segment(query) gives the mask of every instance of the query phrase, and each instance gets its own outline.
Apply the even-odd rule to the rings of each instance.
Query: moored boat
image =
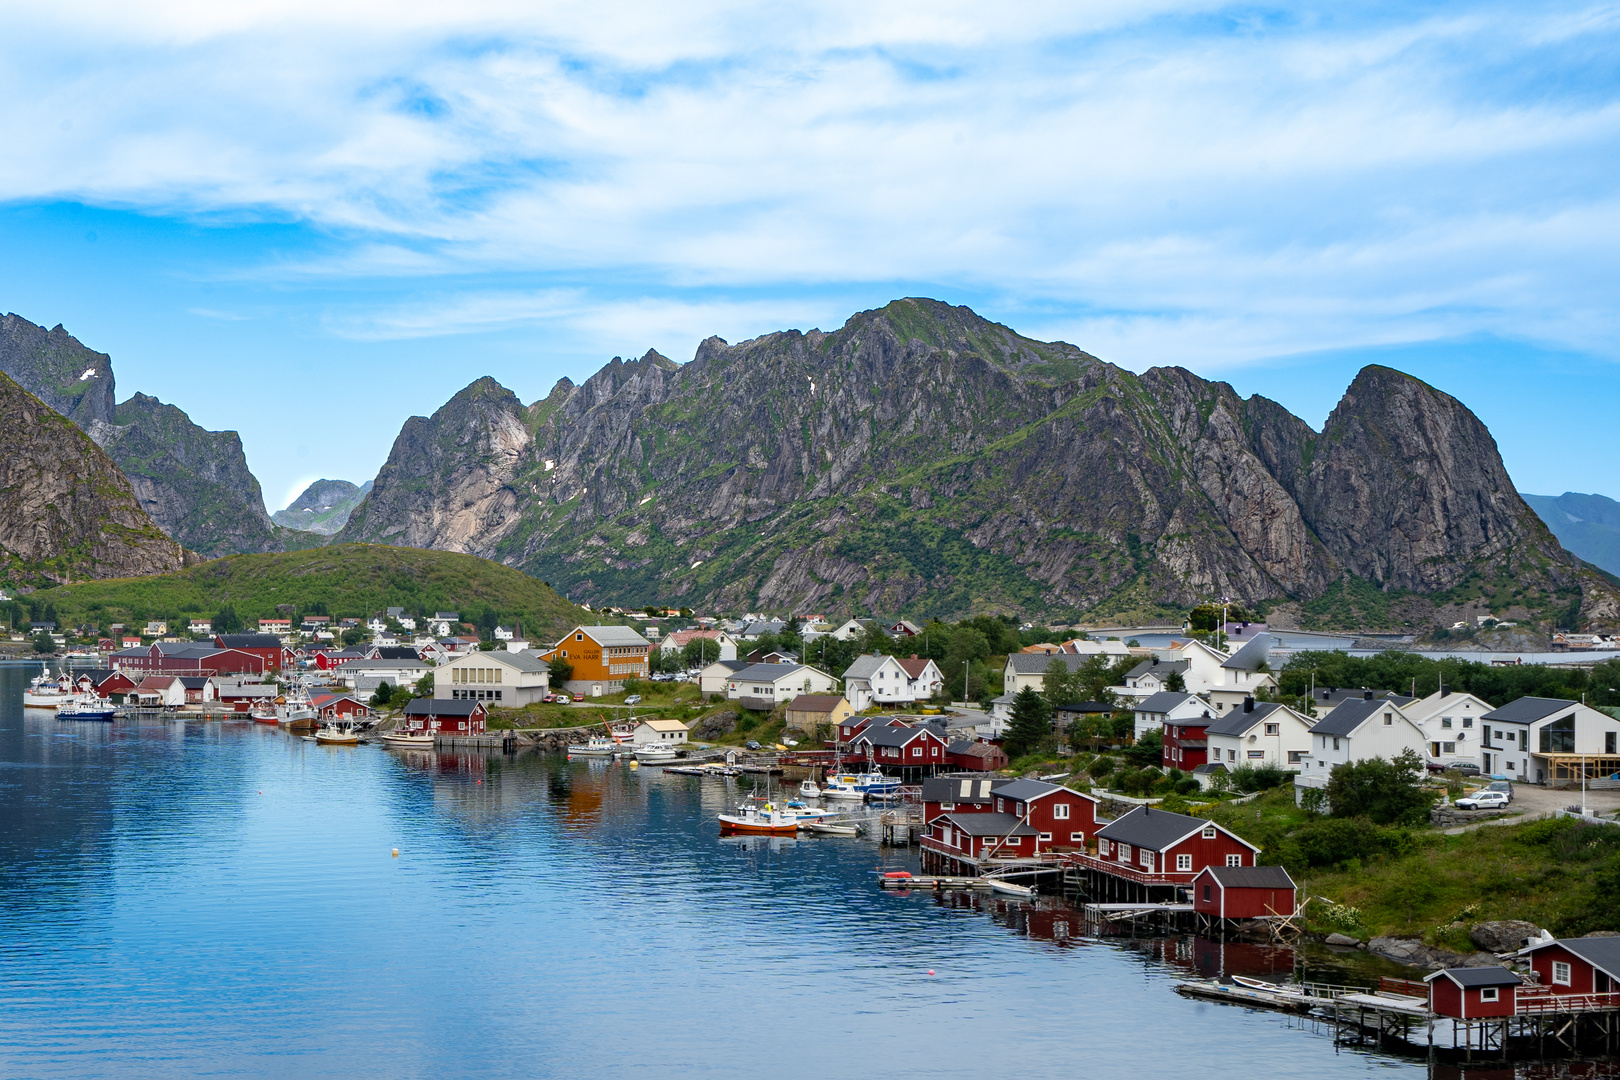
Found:
[[[830,800],[861,801],[865,800],[865,793],[856,786],[856,777],[852,775],[834,775],[827,777],[825,786],[822,792],[822,797]]]
[[[751,807],[744,807],[735,811],[718,816],[722,833],[766,834],[771,835],[796,835],[799,827],[799,819],[779,810]]]
[[[671,761],[676,760],[676,750],[671,746],[644,745],[634,748],[634,755],[636,760],[643,763],[653,763]]]
[[[822,790],[815,780],[807,778],[799,785],[799,793],[802,798],[819,798],[822,794]]]
[[[316,732],[314,737],[316,742],[325,745],[357,745],[360,741],[358,732],[352,723],[329,723],[319,728]]]
[[[57,708],[58,719],[73,721],[112,721],[117,714],[117,708],[107,699],[92,695],[75,695],[66,703]]]
[[[808,831],[818,835],[857,836],[859,832],[857,826],[838,823],[821,821],[811,821],[803,823],[802,827]]]
[[[42,669],[40,674],[31,680],[23,695],[23,706],[29,708],[56,709],[71,702],[73,695],[70,682],[66,672],[59,678],[54,678],[50,675],[48,665],[42,661]]]
[[[608,757],[621,752],[621,747],[613,740],[603,736],[594,736],[585,743],[570,745],[567,749],[567,756],[572,757]]]
[[[384,744],[391,747],[402,749],[433,749],[435,745],[435,737],[432,732],[420,731],[391,731],[383,733],[380,737]]]

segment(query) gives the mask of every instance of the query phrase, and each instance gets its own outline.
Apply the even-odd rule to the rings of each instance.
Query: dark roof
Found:
[[[1396,704],[1391,699],[1353,699],[1339,705],[1330,713],[1311,728],[1310,733],[1314,735],[1347,736],[1380,711]]]
[[[1534,697],[1522,697],[1481,716],[1480,719],[1500,723],[1519,723],[1528,724],[1545,718],[1555,712],[1574,707],[1578,703],[1569,700]]]
[[[1267,634],[1259,634],[1246,644],[1221,665],[1223,669],[1254,671],[1266,660],[1273,645],[1273,639]]]
[[[1252,711],[1246,712],[1240,708],[1234,709],[1206,727],[1206,735],[1219,735],[1232,736],[1244,734],[1265,717],[1284,706],[1277,703],[1256,702]]]
[[[281,648],[282,642],[273,634],[222,634],[217,636],[223,648]]]
[[[996,780],[980,776],[967,777],[953,776],[925,778],[922,784],[922,801],[927,802],[952,803],[989,803],[993,798],[992,788]]]
[[[1152,659],[1142,661],[1130,670],[1125,677],[1129,679],[1149,673],[1158,673],[1168,675],[1171,671],[1185,673],[1190,666],[1190,660],[1167,660]]]
[[[404,714],[408,716],[470,716],[483,704],[475,701],[433,698],[414,698],[405,705]]]
[[[183,686],[188,689],[203,689],[209,681],[209,677],[189,677],[181,676],[180,680]]]
[[[1097,837],[1158,851],[1162,851],[1195,832],[1215,823],[1199,818],[1144,806],[1135,809],[1098,830]],[[1238,838],[1246,846],[1255,847]]]
[[[377,655],[376,659],[419,659],[416,648],[405,646],[386,646],[376,648]]]
[[[959,738],[949,742],[947,749],[948,753],[959,755],[966,755],[984,758],[991,758],[1001,753],[1000,748],[992,744],[983,742],[973,739]]]
[[[1620,978],[1620,937],[1559,938],[1555,941],[1531,946],[1523,951],[1528,952],[1554,944],[1559,945],[1596,967],[1601,969],[1614,978]]]
[[[1047,782],[1030,779],[1017,779],[997,783],[993,793],[998,797],[1002,797],[1018,801],[1029,802],[1052,793],[1062,791],[1072,794],[1081,794]]]
[[[1284,868],[1277,866],[1208,866],[1203,872],[1210,873],[1223,888],[1294,889],[1296,885]]]
[[[774,684],[776,681],[807,669],[805,665],[753,663],[737,671],[732,677],[739,681],[760,681]]]
[[[971,813],[967,814],[945,814],[934,821],[947,821],[961,831],[971,836],[1019,836],[1038,835],[1038,831],[1014,815],[1002,813]]]
[[[1489,966],[1485,967],[1446,969],[1432,973],[1424,978],[1425,983],[1445,976],[1465,988],[1518,985],[1523,982],[1517,974],[1502,966]]]
[[[940,733],[924,727],[910,728],[887,726],[869,727],[858,734],[853,742],[868,741],[874,746],[887,747],[904,747],[921,735],[932,734],[938,737]]]
[[[844,699],[841,695],[801,694],[791,700],[788,704],[789,711],[819,713],[832,713]]]
[[[1093,701],[1083,701],[1060,706],[1054,711],[1061,712],[1096,713],[1111,713],[1115,711],[1115,706],[1105,702]]]
[[[1083,657],[1077,654],[1063,653],[1016,653],[1008,656],[1008,662],[1015,674],[1044,674],[1054,660],[1060,661],[1072,671],[1077,671],[1089,657]]]
[[[1166,713],[1179,706],[1189,699],[1198,700],[1195,695],[1183,692],[1159,691],[1143,699],[1134,706],[1133,710],[1137,712],[1156,713]]]

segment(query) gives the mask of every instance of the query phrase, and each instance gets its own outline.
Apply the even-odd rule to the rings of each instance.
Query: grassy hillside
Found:
[[[292,552],[227,556],[167,575],[99,581],[48,590],[27,598],[34,603],[50,602],[62,623],[134,621],[201,613],[211,615],[229,604],[245,622],[278,615],[278,606],[298,614],[321,611],[334,616],[364,616],[394,605],[414,611],[455,610],[470,622],[488,610],[504,623],[521,618],[525,632],[533,638],[556,637],[580,621],[596,621],[587,613],[559,597],[544,583],[496,562],[457,553],[365,544],[351,544]]]

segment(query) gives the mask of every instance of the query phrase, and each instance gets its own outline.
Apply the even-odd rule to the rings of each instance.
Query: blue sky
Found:
[[[915,294],[966,304],[1033,337],[1065,339],[1132,370],[1173,363],[1277,399],[1318,426],[1361,363],[1392,363],[1458,395],[1489,423],[1522,490],[1620,492],[1603,448],[1620,387],[1615,287],[1620,229],[1620,8],[1577,4],[1226,5],[1217,3],[903,4],[389,3],[67,3],[8,7],[0,79],[8,148],[0,170],[0,308],[70,332],[113,357],[122,397],[139,389],[180,405],[205,427],[238,429],[273,510],[314,477],[370,478],[407,415],[430,412],[472,379],[490,373],[528,401],[619,356],[655,348],[680,361],[709,333],[735,341],[783,327],[833,329],[852,312]]]

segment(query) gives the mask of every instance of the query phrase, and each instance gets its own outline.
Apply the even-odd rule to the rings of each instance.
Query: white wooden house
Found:
[[[1443,690],[1403,705],[1403,712],[1424,731],[1429,761],[1439,765],[1468,764],[1484,769],[1481,717],[1494,709],[1490,704],[1470,693]]]
[[[1488,775],[1560,787],[1579,785],[1583,770],[1588,780],[1620,774],[1620,721],[1584,704],[1569,700],[1525,697],[1480,716],[1482,767]]]
[[[1373,697],[1370,693],[1361,700],[1342,703],[1310,729],[1308,751],[1295,778],[1296,799],[1308,788],[1325,789],[1333,767],[1373,759],[1393,760],[1409,749],[1425,761],[1426,747],[1423,731],[1408,719],[1398,704]]]
[[[1296,772],[1301,770],[1311,747],[1311,721],[1291,708],[1277,703],[1257,702],[1250,698],[1243,707],[1231,710],[1211,723],[1205,733],[1208,746],[1208,762],[1221,764],[1230,770],[1246,765],[1253,767],[1272,766]]]

